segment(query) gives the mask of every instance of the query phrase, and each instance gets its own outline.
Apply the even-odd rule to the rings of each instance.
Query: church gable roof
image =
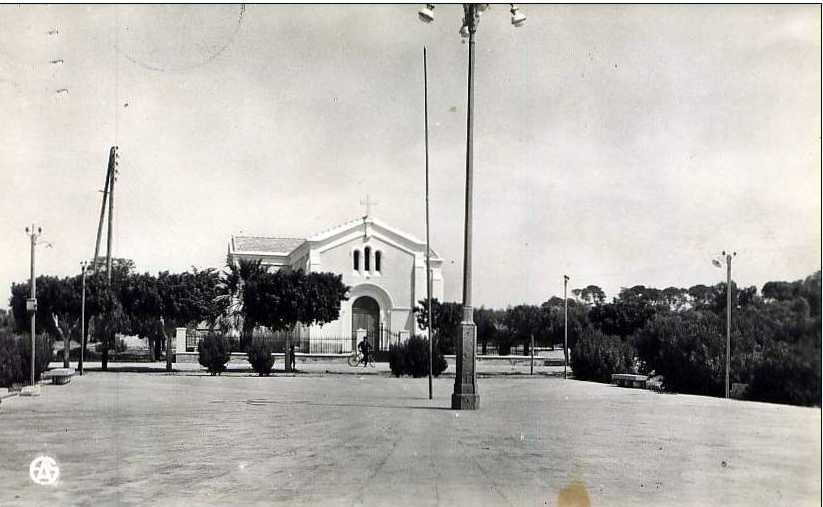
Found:
[[[315,243],[321,243],[330,239],[346,234],[350,231],[355,229],[364,227],[364,224],[368,224],[372,231],[377,230],[382,230],[384,235],[389,233],[404,242],[412,244],[421,249],[425,250],[426,243],[412,235],[392,227],[388,225],[384,222],[371,216],[357,218],[317,234],[308,238],[306,242]],[[440,258],[432,248],[432,256],[436,259]]]
[[[277,237],[245,236],[233,236],[232,241],[233,251],[238,252],[270,253],[289,254],[305,242],[305,239],[299,238]]]

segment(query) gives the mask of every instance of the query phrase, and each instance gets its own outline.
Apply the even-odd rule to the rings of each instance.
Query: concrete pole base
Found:
[[[460,334],[456,348],[455,381],[452,399],[451,408],[457,410],[475,410],[479,408],[479,394],[476,383],[475,366],[476,327],[472,320],[472,309],[464,307],[464,318],[460,325]]]
[[[456,394],[452,393],[451,408],[455,410],[475,410],[479,409],[480,398],[478,394]]]

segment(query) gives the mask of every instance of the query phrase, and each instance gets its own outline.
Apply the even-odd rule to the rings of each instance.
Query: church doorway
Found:
[[[358,329],[362,329],[366,330],[367,338],[375,351],[378,345],[380,320],[380,309],[379,305],[375,299],[369,296],[360,296],[352,303],[352,336],[356,337]]]

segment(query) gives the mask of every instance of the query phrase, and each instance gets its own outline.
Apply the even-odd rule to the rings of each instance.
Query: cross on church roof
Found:
[[[364,201],[361,198],[360,204],[365,205],[366,207],[366,215],[363,217],[365,218],[369,217],[371,213],[371,207],[372,205],[376,205],[380,204],[376,201],[372,201],[369,196],[368,193]]]

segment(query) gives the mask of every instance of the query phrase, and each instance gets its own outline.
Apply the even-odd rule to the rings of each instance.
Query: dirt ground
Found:
[[[395,379],[380,367],[362,373],[329,373],[319,364],[303,373],[262,378],[239,372],[214,378],[195,371],[172,374],[158,373],[90,372],[64,386],[43,385],[41,397],[5,399],[0,407],[0,505],[518,505],[609,505],[819,505],[821,492],[820,409],[804,408],[652,392],[563,379],[556,376],[494,375],[480,379],[481,409],[473,412],[449,410],[453,378],[435,379],[434,400],[428,400],[426,379]],[[41,454],[55,458],[61,473],[55,485],[35,485],[29,474],[30,463]]]

